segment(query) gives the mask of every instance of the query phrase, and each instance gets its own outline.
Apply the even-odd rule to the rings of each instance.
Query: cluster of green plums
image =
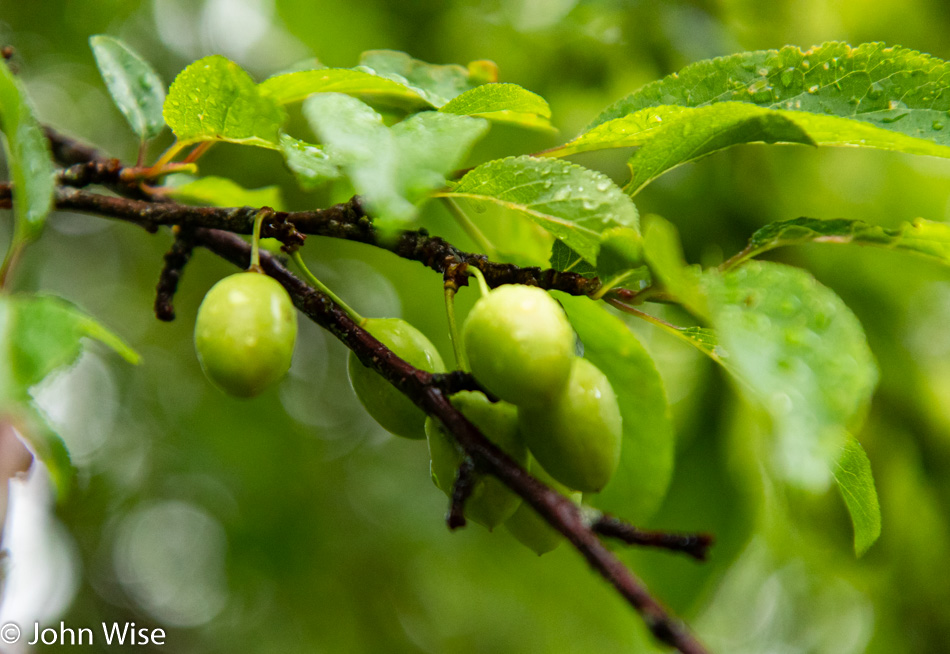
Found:
[[[502,450],[551,487],[579,502],[582,493],[597,493],[607,484],[619,464],[621,440],[621,416],[616,396],[606,376],[587,360],[575,355],[575,335],[560,305],[543,289],[520,285],[504,285],[486,294],[472,307],[461,332],[462,343],[473,375],[494,397],[466,390],[451,397],[452,404]],[[380,376],[351,354],[348,368],[353,389],[370,415],[388,431],[406,438],[428,439],[433,483],[450,495],[464,454],[438,420],[427,416]],[[540,554],[555,548],[561,537],[502,483],[493,477],[479,476],[464,509],[469,518],[491,529],[503,523],[520,540]],[[422,333],[400,319],[368,320],[364,327],[393,352],[417,368],[431,372],[445,372],[445,366],[434,345]]]
[[[473,375],[490,394],[466,391],[452,396],[452,404],[502,450],[548,485],[579,503],[582,493],[597,493],[608,483],[620,460],[621,418],[616,396],[605,375],[586,359],[576,356],[574,333],[560,305],[543,289],[519,285],[504,285],[482,296],[471,310],[461,332],[462,344]],[[270,276],[250,270],[223,278],[208,292],[199,309],[195,329],[195,345],[202,368],[210,380],[222,390],[239,397],[255,396],[283,376],[290,366],[297,329],[294,305],[284,288]],[[437,420],[427,416],[385,379],[350,353],[347,367],[352,388],[369,414],[389,432],[409,439],[428,438],[432,481],[447,494],[451,493],[463,455],[454,440]],[[540,554],[555,548],[562,538],[513,493],[494,477],[478,476],[465,508],[467,517],[491,529],[503,523],[516,538]],[[434,345],[419,330],[399,318],[364,319],[363,328],[410,365],[432,373],[446,372],[445,364]]]

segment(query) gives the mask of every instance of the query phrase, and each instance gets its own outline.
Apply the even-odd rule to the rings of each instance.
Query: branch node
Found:
[[[261,227],[261,238],[275,238],[282,243],[281,250],[288,254],[292,254],[304,244],[306,236],[297,230],[296,226],[289,220],[289,214],[282,211],[278,212],[269,207],[264,207],[260,210],[270,211]]]

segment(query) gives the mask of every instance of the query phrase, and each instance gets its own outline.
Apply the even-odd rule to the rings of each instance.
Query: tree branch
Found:
[[[287,289],[297,307],[315,322],[329,331],[354,352],[361,362],[377,371],[425,412],[441,421],[478,469],[495,476],[530,505],[551,525],[566,537],[596,571],[610,583],[643,618],[655,637],[685,654],[704,654],[706,650],[679,621],[671,616],[649,593],[642,583],[604,545],[585,521],[579,508],[570,500],[541,483],[483,435],[450,402],[447,395],[433,383],[434,375],[414,368],[399,358],[358,325],[326,296],[307,285],[291,273],[274,256],[261,252],[261,265],[265,272],[273,277]],[[247,267],[251,248],[244,240],[230,233],[208,229],[199,229],[195,231],[196,242],[240,267]]]
[[[164,263],[156,289],[156,298],[154,306],[154,311],[158,319],[167,322],[174,320],[175,314],[173,303],[173,298],[184,269],[190,259],[194,246],[194,239],[193,228],[175,228],[175,239],[170,249],[164,256]]]
[[[591,524],[591,528],[597,533],[604,536],[615,538],[628,544],[659,548],[684,553],[700,561],[705,561],[708,555],[708,551],[714,541],[713,535],[705,533],[674,533],[641,529],[607,514],[603,514]]]
[[[594,568],[641,614],[651,632],[661,641],[686,654],[704,654],[706,650],[677,619],[670,615],[649,593],[642,583],[607,549],[574,502],[542,484],[483,435],[449,401],[449,393],[478,385],[471,376],[464,373],[432,374],[410,366],[353,321],[334,301],[296,277],[274,256],[261,251],[261,268],[285,287],[298,309],[335,336],[365,365],[374,369],[428,414],[441,421],[476,469],[496,477],[538,512],[550,525],[563,534]],[[357,197],[348,202],[324,210],[305,212],[275,212],[275,218],[263,227],[262,236],[283,236],[297,243],[299,233],[336,237],[377,245],[405,258],[418,261],[438,272],[458,271],[457,285],[466,284],[465,266],[474,265],[482,271],[490,285],[520,283],[560,290],[576,295],[590,294],[598,288],[600,282],[569,273],[490,262],[484,255],[465,253],[423,230],[401,232],[393,242],[383,242],[360,205]],[[151,202],[133,198],[100,195],[73,188],[57,187],[55,203],[58,208],[127,220],[154,232],[158,225],[176,225],[191,231],[195,243],[244,269],[249,265],[250,245],[235,233],[249,234],[258,209],[190,207],[172,202]],[[99,153],[48,130],[55,157],[65,164],[97,161]],[[0,207],[11,206],[10,186],[0,184]],[[97,167],[89,165],[82,174]]]
[[[572,273],[489,261],[485,255],[465,252],[438,237],[430,236],[425,229],[401,231],[393,240],[383,240],[364,212],[357,196],[350,201],[321,210],[289,212],[276,212],[262,227],[262,236],[279,238],[286,246],[300,245],[303,234],[331,237],[360,242],[388,250],[402,258],[419,262],[437,272],[454,274],[457,286],[467,285],[466,265],[480,268],[491,288],[506,284],[521,284],[562,291],[572,295],[590,295],[600,287],[600,281]],[[136,223],[154,229],[160,225],[180,225],[184,227],[220,229],[234,233],[250,234],[259,208],[245,207],[226,208],[189,206],[173,202],[158,202],[102,195],[74,188],[60,188],[56,190],[55,201],[57,208],[94,214]]]
[[[447,525],[451,531],[465,526],[467,521],[464,512],[465,505],[474,490],[476,481],[475,470],[475,465],[472,459],[464,457],[458,469],[456,478],[451,492],[450,507],[447,517]]]

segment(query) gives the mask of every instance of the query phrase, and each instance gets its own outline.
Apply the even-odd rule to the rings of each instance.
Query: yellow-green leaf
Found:
[[[219,55],[214,55],[196,61],[179,73],[171,87],[163,109],[164,118],[173,131],[180,145],[204,141],[224,141],[261,146],[274,149],[278,147],[279,130],[286,119],[286,113],[272,97],[261,92],[248,73],[235,63]]]

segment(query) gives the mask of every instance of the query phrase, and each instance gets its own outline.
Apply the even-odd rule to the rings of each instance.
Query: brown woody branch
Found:
[[[156,298],[154,306],[154,311],[158,319],[167,322],[174,320],[175,314],[173,303],[173,298],[184,269],[191,257],[194,246],[194,230],[190,228],[180,228],[175,228],[175,239],[170,249],[164,256],[164,263],[156,289]]]
[[[678,620],[673,617],[652,597],[639,579],[605,547],[596,533],[587,525],[580,510],[572,501],[541,483],[483,435],[451,404],[446,393],[432,383],[434,375],[414,368],[399,358],[358,325],[327,297],[306,284],[291,273],[274,256],[261,252],[261,265],[265,272],[273,277],[287,289],[298,309],[333,334],[357,355],[361,362],[377,371],[425,412],[440,420],[479,470],[495,476],[530,505],[551,525],[566,537],[585,558],[641,615],[656,638],[685,654],[702,654],[707,651]],[[220,230],[198,229],[195,234],[197,243],[240,267],[249,265],[250,247],[242,238]]]
[[[454,530],[465,526],[467,521],[464,512],[465,505],[475,488],[476,481],[475,466],[473,459],[465,457],[459,466],[451,495],[449,512],[446,519],[449,529]]]
[[[591,528],[598,534],[620,540],[628,544],[665,549],[671,551],[684,553],[700,561],[705,561],[708,555],[708,551],[714,541],[713,535],[705,533],[673,533],[664,531],[644,530],[609,515],[604,514],[591,524]]]
[[[320,210],[290,212],[275,212],[262,226],[262,236],[276,238],[290,248],[303,242],[302,235],[316,235],[355,241],[387,249],[402,258],[419,262],[437,272],[452,275],[457,286],[467,285],[466,265],[480,268],[491,288],[506,284],[521,284],[562,291],[572,295],[589,295],[600,289],[600,281],[573,273],[489,261],[486,255],[464,252],[437,236],[430,236],[425,229],[400,231],[391,241],[383,239],[363,209],[357,196],[350,201]],[[227,208],[190,206],[172,202],[159,202],[107,196],[73,188],[57,188],[55,201],[58,208],[74,211],[87,212],[128,221],[154,228],[160,225],[179,225],[184,227],[220,229],[234,233],[250,234],[258,208],[246,207]]]
[[[436,417],[454,437],[475,469],[499,478],[569,540],[588,562],[639,612],[656,638],[686,654],[701,654],[706,651],[687,629],[655,600],[639,580],[605,546],[574,503],[537,480],[478,431],[447,399],[453,391],[478,387],[470,375],[462,373],[435,375],[411,367],[359,326],[331,300],[293,275],[275,256],[261,252],[261,267],[287,289],[298,309],[334,335],[366,365],[373,368],[429,415]],[[393,242],[382,242],[356,198],[347,203],[319,211],[278,213],[262,227],[262,236],[283,236],[299,243],[299,232],[359,241],[385,248],[400,256],[417,261],[441,273],[460,274],[454,281],[464,285],[466,265],[478,266],[492,287],[506,283],[529,284],[579,295],[592,293],[600,283],[569,273],[490,262],[482,255],[462,252],[438,237],[431,237],[423,230],[401,233]],[[55,202],[58,208],[127,220],[154,232],[158,225],[175,225],[190,231],[195,243],[244,269],[249,264],[250,246],[234,233],[250,233],[256,208],[221,209],[187,206],[169,202],[150,202],[134,198],[105,196],[71,188],[57,187]],[[93,162],[99,154],[50,131],[53,151],[59,161],[72,164]],[[10,185],[0,185],[0,207],[11,205]],[[464,487],[453,506],[464,502]],[[83,174],[97,167],[88,165]]]

